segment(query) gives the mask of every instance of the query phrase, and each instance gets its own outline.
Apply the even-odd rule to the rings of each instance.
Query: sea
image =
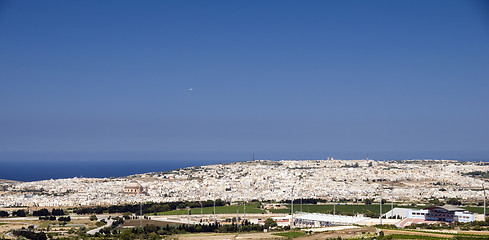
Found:
[[[100,178],[121,177],[136,174],[152,172],[163,172],[187,167],[246,161],[254,159],[271,160],[315,160],[326,159],[331,156],[335,156],[335,159],[365,159],[364,154],[354,153],[304,152],[260,152],[254,153],[248,152],[122,152],[5,152],[0,152],[0,179],[20,181],[33,181],[66,178],[81,177]],[[439,154],[427,152],[413,154],[401,153],[392,154],[384,153],[370,154],[370,159],[383,160],[428,159],[441,159],[465,161],[489,161],[489,159],[479,156],[489,156],[485,154],[467,154],[463,155],[452,153]],[[453,155],[459,158],[449,158]]]

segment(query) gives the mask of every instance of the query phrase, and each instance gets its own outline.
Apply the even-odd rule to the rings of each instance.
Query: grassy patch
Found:
[[[335,207],[331,204],[324,205],[320,204],[316,205],[312,204],[302,204],[302,211],[305,212],[328,213],[333,213],[333,209],[335,208],[337,214],[354,215],[358,213],[364,214],[371,213],[380,213],[380,207],[378,204],[368,205],[336,205]],[[275,209],[269,210],[273,213],[290,213],[290,206],[287,205],[288,209],[281,209],[273,210]],[[383,207],[382,212],[385,213],[391,210],[391,204],[384,204]],[[294,210],[301,211],[301,207],[300,204],[294,204]],[[394,205],[395,208],[399,206]]]
[[[484,208],[482,207],[462,207],[462,208],[467,210],[468,211],[475,213],[483,214],[482,213],[484,212]]]
[[[244,210],[244,206],[242,205],[236,206],[238,205],[232,205],[230,206],[216,206],[216,214],[228,214],[239,213],[243,214]],[[261,205],[256,204],[254,205],[246,205],[246,213],[264,213],[266,212],[258,207]],[[184,209],[182,210],[178,210],[163,212],[158,213],[158,215],[184,215],[188,214],[188,210]],[[214,212],[214,208],[212,207],[204,207],[206,208],[202,208],[202,214],[213,214]],[[201,214],[201,209],[199,208],[194,208],[190,210],[192,215],[196,215]]]
[[[285,232],[277,233],[273,233],[273,235],[281,236],[289,238],[294,238],[306,235],[307,234],[303,232],[299,232],[293,231],[295,232]]]

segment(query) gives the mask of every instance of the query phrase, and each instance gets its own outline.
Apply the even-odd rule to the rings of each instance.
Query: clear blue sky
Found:
[[[489,5],[486,1],[169,1],[0,1],[0,151],[5,160],[10,153],[63,152],[90,154],[114,153],[135,152],[172,161],[172,154],[186,153],[188,158],[198,158],[200,153],[207,153],[206,158],[249,159],[252,151],[260,158],[315,158],[333,156],[345,158],[362,158],[368,151],[372,158],[398,159],[418,157],[436,158],[489,159]]]

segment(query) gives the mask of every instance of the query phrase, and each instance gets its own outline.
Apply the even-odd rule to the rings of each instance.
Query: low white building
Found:
[[[391,216],[403,218],[416,219],[420,219],[428,221],[435,221],[452,222],[456,221],[461,222],[471,222],[475,220],[475,215],[467,210],[457,207],[449,205],[444,206],[429,207],[424,209],[393,208],[394,209],[384,214],[385,217],[391,217]]]
[[[366,220],[369,218],[352,216],[337,215],[325,214],[313,213],[308,214],[294,215],[294,227],[323,227],[341,225],[352,225]]]

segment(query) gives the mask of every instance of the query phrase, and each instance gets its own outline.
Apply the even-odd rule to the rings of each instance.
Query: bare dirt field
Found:
[[[186,234],[175,236],[180,240],[206,240],[210,239],[221,240],[236,240],[241,239],[245,240],[272,239],[284,239],[284,237],[273,235],[271,234],[273,233],[203,233],[199,234]]]
[[[302,240],[307,240],[324,239],[341,237],[342,238],[350,238],[364,234],[370,233],[371,234],[377,232],[376,228],[370,227],[367,227],[363,228],[359,228],[349,229],[337,231],[331,231],[320,233],[295,238],[293,239]]]
[[[416,232],[397,230],[388,230],[386,229],[381,231],[385,232],[383,233],[390,234],[400,234],[411,235],[428,236],[437,237],[448,238],[452,238],[452,236],[451,235],[443,234],[432,233],[420,232]]]

